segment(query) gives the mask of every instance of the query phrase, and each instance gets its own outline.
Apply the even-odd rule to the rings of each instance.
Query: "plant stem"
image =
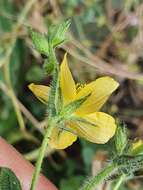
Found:
[[[45,133],[45,135],[43,139],[41,147],[40,147],[38,159],[36,163],[36,167],[33,175],[32,182],[30,190],[35,190],[38,179],[39,176],[42,163],[45,153],[47,147],[52,131],[53,128],[55,124],[54,120],[49,120],[49,123]]]
[[[122,174],[118,180],[116,184],[113,189],[114,190],[118,190],[125,177],[125,174]]]
[[[93,190],[104,180],[109,176],[114,169],[116,169],[115,165],[113,163],[109,165],[108,165],[105,169],[95,176],[86,181],[85,184],[81,189],[82,190]]]
[[[40,148],[38,148],[36,149],[31,151],[25,154],[24,153],[24,157],[27,159],[25,160],[32,161],[38,160],[37,159],[39,155],[39,152]],[[55,150],[49,147],[47,147],[46,151],[44,156],[46,157],[50,155],[55,152]]]
[[[57,121],[54,117],[55,115],[55,104],[58,102],[54,101],[57,99],[57,92],[59,84],[58,75],[59,71],[59,67],[57,62],[54,50],[50,45],[49,62],[49,63],[53,63],[54,65],[53,79],[51,85],[50,94],[49,92],[48,109],[48,126],[45,132],[45,134],[42,143],[41,147],[40,147],[38,159],[36,163],[36,166],[35,171],[33,175],[32,182],[30,190],[35,190],[38,179],[39,176],[42,163],[46,150],[49,140],[50,137],[53,129],[54,128]]]
[[[49,63],[53,63],[54,65],[53,77],[51,84],[51,88],[49,96],[48,105],[48,113],[50,117],[53,117],[57,111],[58,103],[59,93],[58,89],[59,91],[59,65],[56,58],[55,51],[53,48],[53,47],[50,46],[49,49],[50,53],[49,54]]]

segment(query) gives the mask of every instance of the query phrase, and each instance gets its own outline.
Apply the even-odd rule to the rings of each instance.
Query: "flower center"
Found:
[[[85,84],[77,83],[76,86],[76,91],[78,94],[81,90],[83,88],[87,85]]]

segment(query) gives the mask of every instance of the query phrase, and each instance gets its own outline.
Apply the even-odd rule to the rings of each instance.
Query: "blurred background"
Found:
[[[107,112],[112,115],[125,124],[129,130],[128,134],[130,139],[143,139],[143,4],[142,0],[46,0],[0,0],[0,134],[29,160],[33,163],[35,162],[43,135],[43,129],[45,122],[45,106],[38,101],[28,89],[27,85],[32,82],[49,85],[50,79],[43,71],[43,67],[44,57],[38,53],[33,49],[32,44],[27,27],[29,26],[42,33],[46,33],[50,24],[56,24],[71,17],[71,24],[70,29],[67,35],[68,39],[67,43],[57,50],[57,58],[61,61],[65,51],[68,52],[69,64],[76,81],[80,83],[87,83],[100,76],[110,75],[120,82],[120,87],[112,96],[106,105],[104,106],[103,111]],[[43,173],[57,185],[62,190],[77,190],[86,177],[92,174],[94,175],[103,168],[105,164],[110,158],[108,151],[112,142],[105,145],[99,145],[93,144],[81,139],[65,150],[57,151],[47,148],[47,150],[42,168]],[[139,190],[143,189],[143,185],[142,178],[128,181],[120,187],[120,190]],[[100,186],[98,190],[111,190],[110,182]]]

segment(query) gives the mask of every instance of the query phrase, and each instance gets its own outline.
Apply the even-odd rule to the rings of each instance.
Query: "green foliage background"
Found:
[[[143,4],[141,0],[90,0],[86,1],[80,0],[67,0],[49,1],[43,0],[39,1],[35,1],[23,22],[18,28],[15,33],[13,32],[19,19],[20,14],[24,7],[27,1],[13,0],[1,0],[0,3],[0,135],[13,145],[28,159],[33,163],[35,162],[42,137],[40,130],[43,125],[45,117],[45,108],[31,93],[26,86],[32,82],[49,85],[50,79],[43,72],[43,66],[44,58],[33,49],[31,40],[28,33],[29,26],[42,33],[46,32],[50,24],[56,24],[71,17],[71,26],[68,35],[68,42],[57,51],[58,59],[61,60],[66,50],[69,54],[69,63],[76,81],[82,83],[87,83],[99,76],[104,75],[113,75],[120,83],[120,89],[111,98],[103,110],[113,115],[122,121],[126,123],[129,130],[129,138],[143,138],[143,119],[143,77],[142,73],[143,69],[143,12]],[[78,188],[86,177],[95,172],[94,163],[98,163],[102,164],[109,159],[108,150],[111,149],[112,142],[102,146],[89,143],[80,138],[74,145],[63,151],[52,151],[48,149],[43,164],[43,173],[49,178],[62,190],[74,190]],[[26,128],[26,134],[20,129],[18,120],[12,98],[9,94],[9,88],[13,91],[21,114]],[[120,190],[139,189],[143,188],[142,180],[134,180],[122,185]],[[6,75],[5,69],[9,68],[10,86]],[[13,38],[17,38],[13,47],[12,43]],[[11,50],[9,58],[7,52]]]

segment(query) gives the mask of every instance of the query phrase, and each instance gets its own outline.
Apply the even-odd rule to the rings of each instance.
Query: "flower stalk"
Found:
[[[49,120],[47,129],[46,130],[45,135],[42,142],[39,152],[39,154],[36,164],[35,170],[33,175],[32,182],[30,190],[35,190],[38,179],[40,172],[42,163],[47,147],[52,131],[52,130],[55,125],[55,121],[53,120]]]
[[[54,117],[56,114],[56,108],[55,110],[56,101],[58,94],[57,96],[58,82],[59,84],[58,77],[58,64],[56,58],[55,53],[52,47],[50,47],[50,53],[49,62],[53,62],[51,63],[54,64],[53,78],[52,80],[51,89],[49,94],[48,111],[48,125],[45,131],[45,134],[39,151],[39,155],[36,163],[36,167],[33,176],[30,190],[35,190],[38,179],[40,173],[41,167],[43,160],[50,138],[52,131],[56,124],[56,118]],[[47,95],[48,97],[48,94]]]

